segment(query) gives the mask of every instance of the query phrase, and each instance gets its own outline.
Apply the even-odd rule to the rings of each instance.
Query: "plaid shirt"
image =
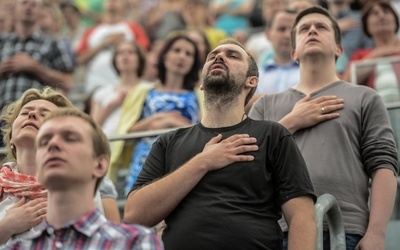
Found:
[[[24,52],[28,54],[42,65],[55,70],[68,73],[73,71],[73,64],[71,56],[69,55],[65,44],[49,36],[45,36],[35,33],[24,41],[20,41],[16,33],[9,34],[0,36],[0,63],[9,57],[13,56],[21,52]],[[4,76],[0,78],[0,110],[6,105],[20,98],[27,89],[32,88],[41,89],[47,83],[41,82],[32,75],[24,73]]]
[[[89,212],[76,221],[67,224],[63,227],[57,230],[51,226],[44,220],[39,226],[37,235],[29,239],[13,241],[4,246],[0,247],[0,249],[15,250],[36,250],[59,249],[67,250],[84,249],[121,249],[152,250],[160,250],[164,249],[162,242],[151,229],[136,225],[118,224],[107,221],[105,217],[97,210],[94,210]]]

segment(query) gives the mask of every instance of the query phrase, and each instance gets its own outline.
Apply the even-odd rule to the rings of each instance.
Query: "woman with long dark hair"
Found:
[[[118,125],[117,134],[176,127],[188,126],[199,121],[200,110],[202,105],[202,94],[195,88],[199,78],[199,72],[200,66],[199,53],[194,42],[185,35],[177,35],[166,41],[164,46],[159,55],[158,66],[158,74],[159,82],[153,85],[142,86],[129,94],[123,104],[121,118]],[[142,139],[137,143],[130,162],[125,191],[129,192],[138,175],[156,137],[149,137]],[[118,161],[122,158],[124,143],[119,141],[112,144],[112,153],[110,177],[115,178],[115,168],[125,164]]]

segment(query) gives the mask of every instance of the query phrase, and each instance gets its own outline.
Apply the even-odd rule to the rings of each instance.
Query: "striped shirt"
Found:
[[[256,93],[261,94],[266,94],[277,93],[286,90],[291,87],[298,83],[300,79],[300,71],[299,64],[293,61],[285,65],[278,65],[272,57],[271,59],[266,62],[264,68],[259,68],[259,83],[257,88]]]
[[[50,36],[45,36],[38,33],[33,33],[30,37],[23,41],[21,41],[16,33],[13,33],[0,36],[0,63],[1,63],[8,58],[22,52],[26,53],[39,62],[42,66],[66,73],[71,73],[73,70],[73,61],[67,50],[66,45],[61,42],[56,40]],[[49,84],[41,81],[31,74],[21,72],[23,73],[8,75],[0,77],[0,110],[6,105],[20,98],[27,89],[32,88],[40,89]]]
[[[37,235],[29,239],[13,241],[2,247],[0,249],[15,250],[29,250],[60,249],[70,250],[74,249],[116,249],[159,250],[164,249],[162,242],[151,229],[136,225],[118,224],[108,221],[98,210],[94,210],[87,213],[76,221],[67,224],[59,229],[55,229],[44,220],[39,227]]]

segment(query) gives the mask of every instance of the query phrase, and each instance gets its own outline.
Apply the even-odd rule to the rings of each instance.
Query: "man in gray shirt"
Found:
[[[393,207],[396,191],[396,176],[398,172],[397,152],[387,111],[379,95],[372,89],[361,86],[356,86],[340,80],[336,75],[335,62],[342,52],[340,29],[335,20],[326,10],[319,7],[312,7],[301,12],[297,17],[291,33],[293,59],[300,62],[300,82],[292,88],[277,94],[264,96],[255,103],[250,113],[251,118],[279,121],[293,133],[307,165],[317,195],[328,193],[334,195],[339,202],[342,211],[345,228],[347,249],[353,249],[357,246],[362,249],[384,249],[384,241],[386,229]],[[371,178],[371,195],[369,191],[369,182]],[[369,208],[368,204],[369,194],[371,203]],[[341,99],[328,99],[336,96]]]

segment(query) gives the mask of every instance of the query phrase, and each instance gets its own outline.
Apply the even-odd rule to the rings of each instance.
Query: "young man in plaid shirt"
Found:
[[[57,248],[66,249],[149,249],[160,250],[164,248],[161,241],[152,230],[141,226],[111,223],[94,207],[93,196],[101,180],[106,173],[109,165],[110,150],[108,141],[101,129],[90,116],[73,108],[62,108],[56,110],[48,115],[39,131],[36,142],[37,154],[37,178],[48,190],[48,202],[46,219],[41,224],[37,234],[29,239],[14,241],[4,246],[5,249],[53,249]]]

